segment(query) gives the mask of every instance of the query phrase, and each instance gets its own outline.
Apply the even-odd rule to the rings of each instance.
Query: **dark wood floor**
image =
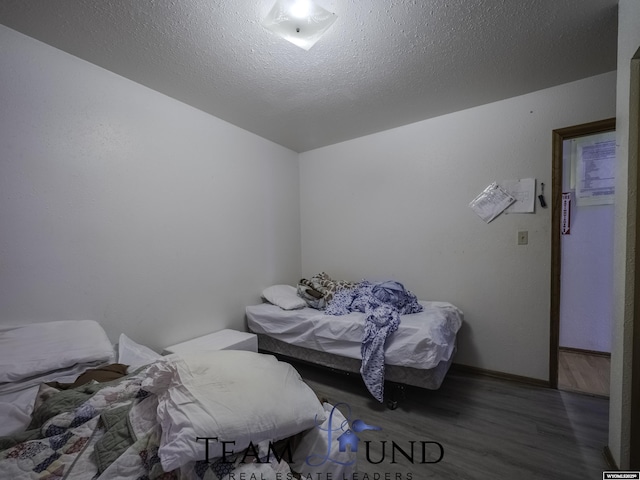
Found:
[[[394,411],[371,398],[358,375],[346,375],[299,363],[293,364],[318,394],[333,404],[344,403],[351,407],[351,420],[360,419],[368,424],[382,427],[382,431],[365,431],[358,434],[361,441],[358,451],[359,478],[400,480],[437,479],[545,479],[580,480],[602,478],[602,471],[608,469],[602,452],[607,442],[608,416],[608,401],[604,398],[522,384],[494,378],[451,371],[438,391],[432,391],[408,387],[406,397]],[[442,460],[433,464],[422,463],[421,442],[439,442],[445,451]],[[392,464],[391,451],[392,441],[409,454],[411,441],[417,442],[413,462],[398,453]],[[434,452],[428,446],[426,460],[437,460]],[[369,460],[363,444],[368,439],[370,443]],[[383,456],[383,441],[387,441]]]

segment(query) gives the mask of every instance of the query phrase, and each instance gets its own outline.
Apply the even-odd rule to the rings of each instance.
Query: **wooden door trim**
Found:
[[[549,384],[551,388],[558,388],[558,361],[560,314],[561,270],[561,236],[560,229],[561,219],[563,172],[563,144],[564,140],[615,130],[616,125],[615,118],[610,118],[604,120],[553,130],[552,135],[552,181],[551,204],[552,213],[551,218],[552,223],[551,232],[551,281],[550,310],[550,347],[549,370]]]
[[[630,410],[629,451],[630,463],[629,468],[635,470],[640,469],[640,340],[640,326],[638,319],[640,312],[640,267],[638,253],[640,246],[640,228],[637,221],[640,210],[640,200],[636,195],[634,235],[635,235],[633,256],[635,256],[634,269],[634,310],[631,328],[632,332],[631,349],[631,375]],[[640,184],[640,169],[637,164],[640,158],[640,48],[632,59],[630,69],[630,97],[629,120],[628,161],[635,166],[635,192]]]

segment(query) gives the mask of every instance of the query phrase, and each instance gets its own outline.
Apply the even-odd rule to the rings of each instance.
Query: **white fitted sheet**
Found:
[[[360,349],[364,330],[365,314],[356,312],[340,316],[325,315],[323,311],[310,308],[288,311],[268,303],[245,307],[249,330],[255,333],[264,334],[281,341],[298,346],[356,359],[361,359]],[[407,315],[402,315],[399,329],[390,336],[387,342],[385,352],[385,363],[389,365],[403,366],[421,369],[430,369],[435,367],[442,361],[448,361],[455,352],[456,336],[462,324],[463,314],[458,308],[447,302],[437,302],[419,301],[424,308],[423,312]]]

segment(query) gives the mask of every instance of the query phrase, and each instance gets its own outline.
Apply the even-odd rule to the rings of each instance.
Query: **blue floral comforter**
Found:
[[[360,372],[367,388],[378,401],[382,402],[384,394],[385,346],[388,337],[399,328],[400,320],[400,315],[422,312],[423,308],[418,302],[417,298],[400,283],[395,281],[388,281],[373,283],[365,280],[359,283],[353,288],[344,288],[337,291],[325,309],[325,313],[332,315],[343,315],[353,312],[361,312],[366,314],[365,325],[361,349],[362,361]]]

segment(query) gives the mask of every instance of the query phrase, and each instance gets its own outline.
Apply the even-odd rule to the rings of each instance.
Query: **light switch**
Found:
[[[528,243],[528,231],[518,231],[518,245],[527,245]]]

